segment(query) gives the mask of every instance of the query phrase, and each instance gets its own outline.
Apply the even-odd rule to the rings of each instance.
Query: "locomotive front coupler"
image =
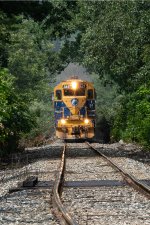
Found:
[[[70,134],[75,135],[80,135],[80,127],[78,126],[74,126],[76,127],[72,127],[72,133]]]
[[[86,132],[88,129],[88,127],[84,126],[79,126],[79,127],[81,131],[82,132]]]
[[[68,129],[66,127],[62,127],[62,131],[65,133],[68,133]]]

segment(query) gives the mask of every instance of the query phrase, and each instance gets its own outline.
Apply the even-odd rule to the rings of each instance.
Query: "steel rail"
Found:
[[[135,189],[139,191],[145,195],[150,199],[150,187],[148,185],[144,184],[137,179],[132,175],[128,173],[123,169],[121,169],[118,165],[105,155],[99,150],[95,148],[87,142],[86,142],[92,149],[96,151],[108,162],[118,171],[119,171],[128,184],[132,186]]]
[[[59,170],[56,177],[55,183],[53,189],[53,198],[54,202],[61,213],[63,217],[67,224],[72,225],[78,225],[76,221],[72,218],[71,217],[64,206],[63,205],[60,199],[60,194],[59,194],[62,183],[63,178],[64,174],[65,166],[65,156],[66,148],[66,144],[64,144],[64,148],[63,150],[62,157]]]

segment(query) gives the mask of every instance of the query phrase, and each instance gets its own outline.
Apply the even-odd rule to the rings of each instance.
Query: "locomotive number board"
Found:
[[[64,84],[63,87],[65,89],[71,89],[72,87],[72,85],[70,84]],[[79,83],[78,88],[86,88],[86,84],[82,83]]]
[[[71,88],[71,85],[65,84],[63,86],[64,89],[68,89]]]

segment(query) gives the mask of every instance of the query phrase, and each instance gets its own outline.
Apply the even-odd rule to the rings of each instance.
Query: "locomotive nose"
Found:
[[[86,100],[84,96],[75,96],[75,97],[70,99],[69,103],[70,103],[70,107],[69,105],[68,103],[69,108],[72,115],[79,115],[80,113],[79,112],[84,105]]]

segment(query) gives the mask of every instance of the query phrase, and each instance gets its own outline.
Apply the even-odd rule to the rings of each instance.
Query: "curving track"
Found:
[[[60,222],[65,224],[65,220],[67,223],[68,224],[75,224],[73,225],[77,224],[71,217],[63,205],[60,199],[60,194],[61,186],[63,182],[64,173],[65,169],[65,159],[66,145],[64,145],[63,152],[62,151],[62,156],[61,160],[60,167],[56,175],[56,178],[53,190],[53,203],[55,211],[54,211],[56,215],[56,216],[62,221]],[[58,211],[55,210],[57,210],[56,207],[58,208]]]
[[[20,167],[6,172],[12,172],[6,176],[0,176],[3,179],[1,183],[1,191],[0,224],[19,224],[24,225],[29,224],[61,224],[98,225],[102,224],[107,225],[124,225],[128,224],[135,225],[150,225],[150,209],[149,198],[150,194],[149,187],[149,168],[146,164],[142,167],[135,161],[125,157],[121,151],[115,155],[111,146],[106,147],[94,142],[91,146],[87,143],[69,143],[65,144],[59,141],[56,143],[35,149],[28,150],[28,159],[30,163],[24,164]],[[32,187],[22,187],[14,190],[18,192],[12,193],[5,197],[2,190],[8,191],[8,187],[13,190],[14,185],[29,175],[38,176],[38,182],[36,186]],[[128,170],[136,177],[143,179],[141,184],[137,179],[134,184],[134,177],[130,176],[124,171],[117,167],[117,165]],[[62,151],[62,159],[60,160],[61,153]],[[143,192],[143,185],[145,181],[144,190]],[[134,167],[130,166],[134,162]],[[103,155],[109,155],[109,158]],[[58,221],[53,214],[59,219]],[[96,149],[92,148],[96,145]],[[145,171],[143,170],[145,166]]]
[[[63,151],[61,162],[53,190],[53,198],[55,213],[61,222],[61,224],[98,224],[142,224],[148,224],[148,218],[150,214],[149,207],[147,199],[150,199],[150,187],[142,183],[119,167],[111,159],[107,157],[101,152],[88,143],[85,143],[86,147],[91,149],[97,152],[97,156],[93,157],[89,160],[89,157],[82,158],[74,157],[76,158],[66,157],[66,151],[69,152],[69,148],[65,143]],[[134,208],[137,203],[141,206],[140,210],[135,210]],[[63,186],[63,179],[65,179],[66,184]],[[146,211],[142,214],[142,209],[146,209]],[[112,219],[111,223],[107,218]],[[128,219],[124,218],[128,215]],[[62,193],[62,202],[61,199],[61,195]],[[55,211],[57,207],[58,211]],[[62,189],[63,188],[63,192],[61,193]],[[142,196],[144,193],[145,197]]]
[[[123,169],[118,166],[118,165],[105,155],[101,152],[95,148],[87,142],[88,146],[100,154],[100,156],[104,158],[104,160],[105,160],[121,174],[128,184],[132,186],[142,194],[146,195],[149,200],[150,198],[150,187],[147,185],[141,182],[133,176],[128,173]]]

